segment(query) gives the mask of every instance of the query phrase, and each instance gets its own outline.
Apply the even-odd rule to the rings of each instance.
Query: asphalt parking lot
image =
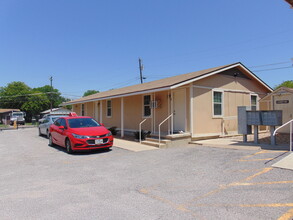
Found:
[[[0,219],[170,219],[275,219],[284,220],[293,218],[293,171],[271,167],[271,165],[287,155],[287,151],[254,150],[218,148],[192,145],[183,147],[135,152],[114,146],[111,151],[99,151],[69,155],[60,147],[48,147],[48,139],[38,136],[37,128],[0,131]]]

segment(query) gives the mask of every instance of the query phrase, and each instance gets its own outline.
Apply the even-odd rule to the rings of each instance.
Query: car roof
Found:
[[[60,117],[58,118],[63,117],[69,117],[66,115],[48,115],[48,117],[53,117],[51,118],[55,117],[53,118],[58,117]]]
[[[73,119],[86,118],[91,118],[93,117],[85,116],[65,116],[67,117],[63,117],[61,118],[68,119]]]

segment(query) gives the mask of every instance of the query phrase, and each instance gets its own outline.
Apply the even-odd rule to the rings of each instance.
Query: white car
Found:
[[[39,136],[45,135],[48,139],[49,137],[49,135],[50,125],[54,123],[58,118],[62,117],[66,117],[69,115],[48,115],[39,120]]]

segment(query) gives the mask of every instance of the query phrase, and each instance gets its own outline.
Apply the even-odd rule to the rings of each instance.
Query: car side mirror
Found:
[[[59,126],[59,129],[64,130],[65,130],[65,127],[63,126]]]
[[[106,126],[102,123],[100,123],[101,126]]]

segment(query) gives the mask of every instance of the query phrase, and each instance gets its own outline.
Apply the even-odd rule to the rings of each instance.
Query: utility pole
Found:
[[[142,85],[143,83],[143,79],[144,79],[142,75],[143,67],[142,61],[139,57],[139,65],[140,75],[140,79]]]
[[[50,79],[51,93],[50,91],[50,102],[51,100],[50,107],[52,113],[53,104],[52,103],[52,98],[53,86],[52,85],[53,77],[52,76],[48,79]]]

